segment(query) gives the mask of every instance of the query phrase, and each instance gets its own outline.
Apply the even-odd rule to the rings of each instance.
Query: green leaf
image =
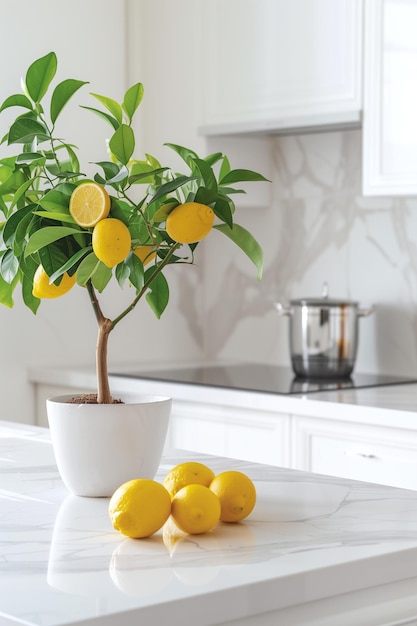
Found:
[[[142,100],[144,93],[144,88],[142,83],[136,83],[127,90],[124,97],[122,106],[130,121],[131,122],[134,115]]]
[[[40,305],[41,300],[33,295],[32,290],[33,292],[33,277],[29,278],[26,274],[23,274],[21,279],[22,285],[22,294],[23,300],[26,305],[35,315]]]
[[[9,248],[1,258],[1,274],[8,283],[12,283],[12,282],[16,276],[19,269],[19,265],[18,260]]]
[[[162,273],[157,273],[153,279],[149,287],[149,291],[146,294],[146,300],[156,316],[159,319],[164,311],[169,301],[169,287],[167,282]],[[145,275],[145,279],[147,279],[149,269]],[[154,267],[150,269],[154,271]]]
[[[124,286],[129,277],[130,272],[128,267],[126,266],[124,262],[122,262],[117,265],[115,269],[115,276],[117,281],[121,288]]]
[[[224,156],[222,162],[219,173],[219,180],[221,183],[226,176],[231,170],[231,168],[229,160],[227,156]]]
[[[67,261],[67,254],[58,243],[53,243],[49,245],[42,247],[39,251],[39,259],[46,273],[50,276],[55,272],[60,269],[63,264]],[[56,285],[59,285],[62,279],[61,276],[54,281]]]
[[[11,215],[6,222],[3,231],[3,239],[7,247],[13,243],[13,242],[19,222],[29,214],[35,209],[37,205],[32,204],[23,207]]]
[[[24,152],[16,157],[16,165],[42,165],[46,163],[46,158],[43,154],[35,152],[36,153],[28,152]]]
[[[24,174],[19,170],[17,170],[3,183],[0,186],[0,196],[4,196],[9,194],[13,194],[20,189],[22,185],[24,185],[26,181]]]
[[[33,211],[34,215],[38,215],[42,218],[71,224],[75,224],[75,221],[69,213],[65,213],[57,212],[50,210],[45,211]]]
[[[33,296],[32,290],[33,288],[33,278],[39,264],[39,261],[29,257],[25,261],[22,257],[20,260],[20,279],[22,287],[22,292],[23,300],[27,307],[31,309],[35,315],[39,307],[41,300]]]
[[[10,127],[8,135],[8,144],[23,143],[21,144],[31,143],[35,138],[40,142],[51,139],[45,126],[33,119],[26,117],[20,117]]]
[[[140,164],[137,161],[131,168],[129,179],[128,179],[130,184],[137,183],[148,184],[154,182],[154,177],[160,174],[169,169],[168,167],[154,169],[150,166],[144,163]]]
[[[35,61],[27,70],[25,84],[29,95],[35,103],[39,103],[46,93],[51,82],[57,70],[57,60],[55,52],[51,52]]]
[[[16,256],[22,261],[22,253],[26,244],[27,234],[31,232],[31,227],[34,221],[39,219],[30,212],[20,220],[15,231],[13,245],[13,250]]]
[[[70,161],[72,171],[77,172],[81,171],[80,170],[80,166],[78,158],[75,152],[69,144],[64,144],[62,147],[67,151]]]
[[[185,162],[191,168],[191,163],[194,159],[198,159],[197,153],[190,149],[176,144],[170,143],[165,143],[164,145],[175,151]]]
[[[143,265],[139,258],[131,252],[125,260],[124,264],[129,270],[129,279],[132,284],[136,289],[137,291],[141,290],[144,284],[144,270]]]
[[[73,79],[67,79],[58,84],[53,91],[50,106],[50,115],[52,123],[54,124],[60,113],[69,100],[83,85],[87,84],[87,81],[81,81]]]
[[[219,196],[213,207],[213,210],[216,216],[224,222],[231,228],[233,227],[233,223],[232,210],[230,204],[230,200],[225,197]]]
[[[66,261],[60,268],[51,274],[50,278],[51,282],[53,282],[76,265],[80,259],[81,259],[89,253],[91,249],[91,246],[86,249],[78,250],[75,254],[71,256],[71,258]]]
[[[124,124],[122,124],[116,131],[111,138],[109,142],[109,147],[111,151],[119,161],[125,165],[127,165],[133,153],[135,145],[135,137],[132,128]]]
[[[0,108],[0,112],[10,107],[17,106],[23,107],[32,110],[32,104],[26,96],[22,94],[16,94],[7,98],[3,103]]]
[[[1,170],[2,169],[5,167],[7,169],[13,170],[15,165],[15,157],[6,157],[2,159],[0,159]]]
[[[94,93],[89,94],[101,102],[105,107],[112,115],[118,122],[121,126],[123,119],[123,113],[121,105],[118,102],[111,98]]]
[[[34,232],[30,238],[26,247],[25,253],[25,257],[38,251],[42,248],[62,238],[67,236],[80,234],[81,230],[63,226],[53,226],[49,227],[44,227]]]
[[[160,187],[153,197],[149,203],[149,205],[154,202],[161,197],[175,190],[193,180],[195,180],[195,177],[179,176],[173,180],[166,183]]]
[[[234,224],[232,228],[225,224],[220,224],[213,227],[227,236],[237,245],[238,245],[254,264],[258,271],[258,279],[261,280],[263,269],[263,253],[259,244],[251,234],[245,229],[237,224]]]
[[[220,178],[220,184],[229,184],[239,182],[246,182],[250,181],[261,182],[271,182],[262,175],[258,173],[251,170],[243,169],[236,169],[229,172],[222,178]]]
[[[223,154],[221,152],[217,152],[209,155],[204,158],[204,161],[210,165],[211,167],[223,158]]]
[[[165,222],[169,214],[175,207],[179,205],[179,202],[175,200],[162,204],[158,209],[153,216],[152,221],[156,223],[160,223]]]
[[[217,217],[229,225],[230,229],[233,224],[232,216],[232,212],[230,204],[230,200],[226,197],[206,187],[199,187],[195,196],[194,201],[203,204],[212,206],[213,210]]]
[[[102,179],[95,182],[100,182],[100,184],[113,184],[124,181],[128,178],[129,171],[125,165],[120,166],[117,164],[110,161],[104,162],[97,162],[96,165],[102,167],[104,174],[104,178],[100,177]]]
[[[88,256],[86,256],[80,264],[77,270],[76,274],[76,278],[77,284],[81,286],[85,286],[87,282],[91,279],[91,277],[98,267],[101,262],[92,251]]]
[[[112,276],[112,269],[108,267],[103,263],[100,260],[91,276],[91,280],[94,287],[101,293],[105,288],[110,280]]]
[[[210,165],[205,161],[198,158],[194,160],[203,178],[205,186],[209,189],[217,192],[217,183],[216,178],[212,169]]]
[[[117,119],[107,113],[97,109],[90,107],[82,105],[81,104],[81,108],[88,110],[94,113],[106,121],[112,126],[114,130],[117,130],[120,126],[120,124]]]
[[[44,196],[40,198],[39,203],[40,206],[48,211],[57,211],[60,213],[65,212],[68,216],[69,212],[69,200],[68,195],[59,191],[53,189],[47,192]],[[71,221],[74,223],[74,220]]]
[[[15,285],[16,284],[10,284],[7,282],[0,275],[0,304],[4,305],[12,309],[14,305],[13,297],[12,297]]]

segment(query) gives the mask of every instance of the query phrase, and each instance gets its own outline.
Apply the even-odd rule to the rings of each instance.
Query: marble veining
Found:
[[[417,500],[415,492],[362,483],[174,450],[166,452],[156,477],[160,481],[171,466],[190,458],[208,462],[215,472],[230,468],[240,469],[252,477],[256,485],[258,498],[254,511],[245,522],[237,525],[221,524],[212,532],[199,536],[187,536],[167,523],[160,532],[146,540],[129,540],[113,530],[107,513],[108,499],[77,498],[68,493],[57,475],[47,430],[34,427],[20,431],[11,424],[0,423],[0,618],[32,626],[58,626],[65,624],[85,624],[97,617],[109,619],[104,624],[134,624],[151,619],[168,620],[170,624],[219,624],[270,610],[283,609],[320,599],[417,576]],[[250,590],[252,600],[249,606],[245,599]]]
[[[323,282],[328,282],[331,296],[358,301],[363,306],[375,305],[375,314],[359,322],[359,348],[357,358],[357,371],[414,375],[417,371],[417,199],[405,197],[363,197],[362,192],[362,134],[360,130],[352,130],[276,137],[270,143],[272,159],[272,193],[271,206],[244,213],[245,224],[258,238],[265,251],[265,270],[260,284],[238,254],[231,254],[219,247],[219,241],[208,242],[209,253],[205,262],[211,266],[205,274],[205,354],[209,359],[222,358],[248,359],[285,365],[289,363],[288,320],[273,313],[272,303],[278,300],[285,303],[294,298],[321,295]],[[217,255],[224,259],[214,272]]]

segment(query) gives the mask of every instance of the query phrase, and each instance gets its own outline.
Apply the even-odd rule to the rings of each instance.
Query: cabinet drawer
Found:
[[[348,424],[349,423],[331,423],[326,420],[309,419],[293,417],[293,465],[297,468],[319,473],[410,489],[417,489],[417,433],[410,431],[401,431],[388,428]]]

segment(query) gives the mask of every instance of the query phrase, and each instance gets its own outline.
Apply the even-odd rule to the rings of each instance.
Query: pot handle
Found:
[[[358,309],[357,312],[358,317],[364,317],[368,316],[374,312],[375,308],[374,304],[369,307],[364,309]]]
[[[274,307],[277,311],[280,316],[288,315],[288,316],[292,315],[293,311],[292,307],[286,307],[279,302],[274,302],[273,305]]]

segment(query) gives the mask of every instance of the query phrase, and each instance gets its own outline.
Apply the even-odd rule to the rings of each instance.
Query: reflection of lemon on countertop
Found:
[[[171,557],[174,552],[175,546],[179,540],[183,538],[188,536],[188,534],[181,530],[175,523],[174,519],[170,516],[163,526],[162,533],[163,542]]]
[[[173,576],[169,558],[159,535],[146,541],[137,542],[127,539],[120,544],[113,552],[109,567],[109,572],[112,580],[118,589],[129,596],[145,598],[159,593],[172,582]]]
[[[171,509],[171,501],[168,491],[159,483],[150,479],[134,479],[121,485],[114,493],[110,500],[109,507],[109,514],[114,528],[130,538],[144,538],[150,536],[161,528],[170,515]]]
[[[163,484],[170,494],[171,498],[182,488],[191,484],[199,484],[208,487],[215,476],[214,472],[209,467],[202,463],[189,461],[177,465],[170,470],[165,477]]]

